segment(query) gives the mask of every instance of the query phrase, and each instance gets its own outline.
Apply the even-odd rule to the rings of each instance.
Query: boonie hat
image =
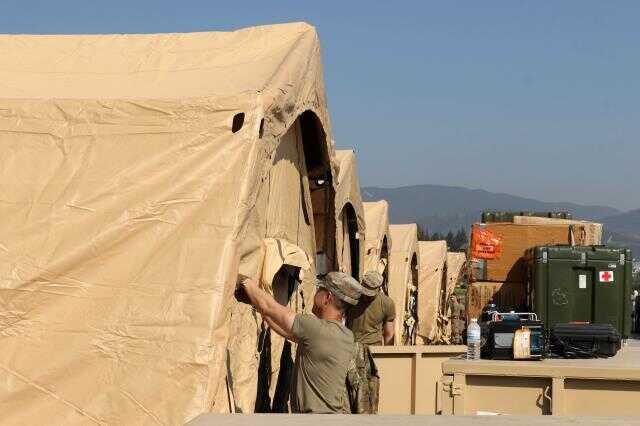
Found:
[[[374,270],[372,270],[365,273],[362,279],[362,291],[364,295],[371,297],[375,296],[382,285],[384,280],[382,274]]]
[[[351,276],[343,272],[330,272],[322,278],[317,280],[316,286],[327,289],[328,290],[341,300],[351,305],[356,305],[362,293],[362,286]]]

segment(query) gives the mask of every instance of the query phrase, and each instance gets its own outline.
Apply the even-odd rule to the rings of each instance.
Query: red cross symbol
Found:
[[[600,282],[612,282],[613,280],[613,272],[609,271],[601,271],[600,273],[599,271],[599,276]]]

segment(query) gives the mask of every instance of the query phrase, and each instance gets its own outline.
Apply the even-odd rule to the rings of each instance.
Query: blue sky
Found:
[[[321,38],[330,111],[337,146],[357,149],[362,185],[396,186],[425,183],[466,186],[554,201],[610,205],[623,209],[640,208],[640,25],[640,1],[487,1],[397,2],[331,1],[317,2],[293,1],[251,2],[112,0],[102,2],[5,0],[0,3],[0,33],[90,33],[173,32],[234,29],[252,25],[305,20],[317,27]]]

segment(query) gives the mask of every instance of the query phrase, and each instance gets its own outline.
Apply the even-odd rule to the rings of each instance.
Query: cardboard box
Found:
[[[584,225],[527,225],[507,223],[489,223],[485,224],[473,224],[472,239],[474,234],[473,229],[481,227],[491,232],[502,239],[502,248],[500,256],[495,259],[487,259],[480,263],[475,259],[470,259],[473,266],[472,275],[472,281],[517,282],[525,282],[526,263],[524,257],[527,250],[536,246],[560,244],[576,244],[574,235],[580,235],[584,229],[575,229]]]
[[[500,311],[509,311],[513,310],[517,311],[526,310],[526,287],[524,283],[520,282],[476,282],[470,284],[467,290],[467,322],[472,318],[479,318],[484,307],[491,299],[495,303]]]
[[[522,216],[515,216],[513,223],[518,224],[541,225],[548,225],[546,224],[556,225],[560,224],[567,225],[581,225],[584,229],[584,233],[574,232],[575,241],[576,245],[582,245],[586,246],[591,245],[602,245],[603,229],[603,224],[593,222],[551,218],[546,218]]]

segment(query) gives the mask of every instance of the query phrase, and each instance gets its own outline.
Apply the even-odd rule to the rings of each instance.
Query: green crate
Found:
[[[625,338],[630,335],[631,323],[631,311],[632,259],[631,250],[624,248],[612,248],[600,246],[542,246],[529,250],[527,254],[528,269],[527,284],[529,305],[550,330],[557,323],[584,322],[613,325]]]

